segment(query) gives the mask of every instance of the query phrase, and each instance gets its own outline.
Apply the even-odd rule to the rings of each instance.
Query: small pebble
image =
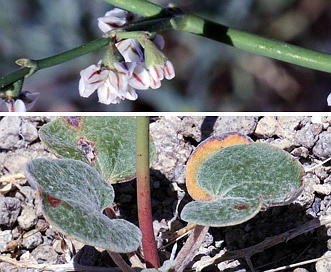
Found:
[[[32,251],[31,255],[36,259],[39,264],[45,263],[50,264],[55,264],[57,259],[58,255],[52,246],[46,244],[42,244]]]
[[[21,214],[17,219],[17,220],[19,224],[22,229],[27,230],[31,229],[37,223],[37,219],[38,219],[33,206],[31,205],[24,205]]]
[[[21,203],[18,199],[11,197],[1,197],[0,195],[0,226],[2,225],[6,227],[12,227],[13,225],[16,221],[21,209]]]
[[[36,224],[36,229],[37,229],[42,232],[46,231],[49,226],[49,224],[43,219],[39,219]]]
[[[329,132],[325,131],[320,134],[319,133],[318,139],[314,147],[313,146],[313,151],[314,155],[320,158],[325,159],[331,156],[331,132]]]
[[[43,241],[41,233],[38,231],[37,233],[36,230],[31,230],[23,235],[23,237],[22,246],[27,249],[32,249],[36,247],[42,243]]]
[[[37,129],[32,123],[28,122],[24,123],[23,122],[21,129],[21,134],[24,140],[25,141],[29,143],[30,143],[38,139],[38,133]]]
[[[323,259],[316,262],[315,266],[316,270],[316,272],[330,272],[331,270],[331,258],[326,258],[328,259]],[[327,251],[323,256],[331,256],[331,251]]]
[[[308,272],[310,271],[304,268],[297,268],[292,271],[294,272]]]
[[[11,241],[13,237],[11,233],[11,230],[3,230],[5,231],[0,231],[0,252],[3,252],[7,250],[7,243]],[[0,270],[1,272],[1,268]]]
[[[20,117],[14,116],[6,116],[8,117],[3,117],[0,122],[0,149],[11,149],[16,146],[20,139],[19,137],[21,120]]]
[[[331,184],[318,184],[314,185],[314,191],[319,194],[324,195],[329,195],[331,192]]]

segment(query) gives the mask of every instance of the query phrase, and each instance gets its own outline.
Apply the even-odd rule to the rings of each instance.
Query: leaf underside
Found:
[[[251,143],[230,146],[225,148],[206,159],[201,165],[198,171],[198,183],[201,188],[209,193],[213,197],[213,201],[198,201],[192,202],[186,205],[183,210],[181,216],[183,220],[201,225],[216,226],[226,226],[239,224],[253,217],[264,206],[287,204],[287,200],[297,193],[301,185],[301,179],[303,171],[301,165],[296,161],[286,152],[280,149],[267,144],[259,143]]]

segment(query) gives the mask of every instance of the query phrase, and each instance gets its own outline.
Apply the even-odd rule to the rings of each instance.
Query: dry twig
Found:
[[[319,227],[331,223],[331,216],[325,216],[318,219],[314,219],[299,227],[275,236],[266,238],[264,241],[253,246],[243,249],[232,251],[223,251],[212,258],[207,260],[196,262],[196,270],[200,271],[204,268],[209,266],[213,266],[224,261],[228,260],[245,259],[250,259],[254,255],[280,243],[286,242],[304,233],[306,233]]]

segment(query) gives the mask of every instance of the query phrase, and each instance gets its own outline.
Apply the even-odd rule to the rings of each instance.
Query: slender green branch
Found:
[[[139,226],[142,232],[142,244],[144,256],[147,267],[152,267],[156,268],[160,267],[159,257],[158,256],[154,234],[153,226],[151,202],[149,167],[149,117],[139,116],[136,120],[137,129],[136,140],[136,156],[137,178],[137,198],[138,208]]]
[[[80,46],[56,55],[42,59],[34,61],[36,66],[36,71],[42,69],[57,65],[64,62],[71,60],[86,54],[90,52],[101,48],[109,44],[109,39],[105,38],[102,38],[95,40]],[[24,77],[29,74],[31,68],[25,67],[17,70],[7,75],[0,78],[0,89]]]
[[[108,45],[109,43],[109,39],[105,38],[99,38],[99,39],[92,41],[80,46],[62,53],[46,58],[37,61],[38,67],[38,69],[42,69],[54,66],[64,62],[69,61],[76,58],[84,55],[93,51],[104,47]]]
[[[189,32],[221,42],[252,53],[265,56],[286,62],[321,71],[327,72],[331,73],[331,54],[323,53],[293,45],[283,42],[266,38],[235,29],[194,16],[189,15],[186,19],[186,22],[182,24],[182,28],[179,30]]]

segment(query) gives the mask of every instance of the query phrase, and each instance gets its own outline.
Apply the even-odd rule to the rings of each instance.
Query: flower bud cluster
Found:
[[[142,38],[129,38],[121,40],[115,44],[117,50],[113,50],[111,45],[109,46],[108,55],[96,65],[94,64],[81,71],[80,75],[81,77],[79,84],[79,92],[82,97],[88,97],[97,90],[99,101],[104,104],[118,104],[122,99],[136,100],[138,96],[135,90],[145,90],[149,88],[156,89],[161,86],[161,82],[164,78],[171,79],[175,76],[174,68],[172,64],[163,53],[164,41],[162,35],[156,35],[152,40],[148,37]],[[104,17],[98,18],[98,25],[107,37],[114,30],[121,28],[127,24],[128,13],[120,9],[116,8],[106,13]],[[109,58],[109,54],[117,56]]]

